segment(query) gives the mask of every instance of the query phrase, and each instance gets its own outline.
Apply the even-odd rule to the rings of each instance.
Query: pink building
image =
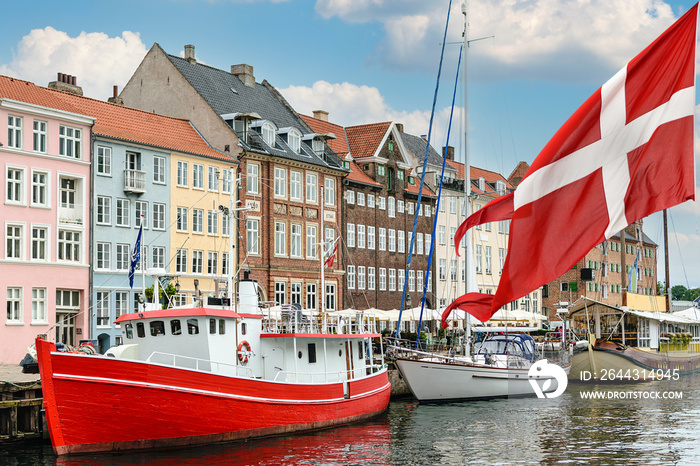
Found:
[[[0,76],[0,124],[6,126],[6,130],[0,129],[0,160],[4,202],[0,203],[0,221],[2,225],[2,241],[0,245],[0,297],[6,304],[6,311],[0,321],[0,364],[19,364],[38,334],[49,334],[58,341],[73,345],[88,337],[89,282],[90,272],[89,259],[90,191],[90,155],[92,118],[76,113],[56,96],[57,92],[44,90],[24,81]]]

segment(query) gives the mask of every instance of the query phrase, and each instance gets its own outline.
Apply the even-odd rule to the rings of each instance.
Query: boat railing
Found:
[[[175,367],[214,373],[224,375],[253,378],[254,374],[251,368],[235,364],[193,357],[161,352],[152,352],[145,362],[167,365]]]
[[[365,367],[359,367],[349,371],[347,370],[332,372],[311,372],[289,371],[280,371],[276,373],[273,381],[280,382],[304,384],[323,383],[332,383],[358,379],[364,376],[373,374],[387,367],[383,363],[377,364],[373,363]]]
[[[376,332],[377,320],[375,316],[359,312],[354,315],[341,315],[328,312],[324,314],[302,310],[289,305],[284,305],[278,310],[266,309],[263,314],[262,332],[267,333],[310,333],[333,334],[364,334]]]

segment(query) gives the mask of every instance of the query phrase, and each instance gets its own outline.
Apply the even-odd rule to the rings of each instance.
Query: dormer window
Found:
[[[496,182],[496,190],[499,196],[500,195],[504,195],[506,192],[506,186],[505,182],[499,180],[499,181]]]
[[[296,153],[300,153],[301,147],[301,134],[297,129],[292,128],[289,132],[287,138],[287,143],[292,150]]]
[[[482,177],[481,176],[478,180],[478,187],[483,193],[485,190],[485,185],[486,187],[485,179]]]
[[[274,147],[275,143],[275,135],[276,129],[274,125],[270,122],[267,121],[263,123],[261,130],[263,139],[266,144],[271,147]]]
[[[312,141],[312,148],[314,152],[318,155],[321,155],[324,151],[324,143],[322,139],[318,138],[314,138]]]

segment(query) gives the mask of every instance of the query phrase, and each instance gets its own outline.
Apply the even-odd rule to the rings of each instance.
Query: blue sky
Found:
[[[53,2],[39,0],[4,4],[5,23],[0,31],[0,73],[46,85],[60,72],[74,75],[88,96],[102,100],[110,96],[113,84],[122,88],[149,48],[156,42],[168,53],[181,55],[185,44],[194,44],[197,60],[224,70],[240,63],[252,64],[257,81],[269,80],[300,113],[310,114],[314,109],[327,109],[331,121],[345,126],[391,120],[404,123],[407,131],[418,135],[427,134],[442,39],[449,0],[159,0],[107,2],[74,0],[59,7]],[[693,1],[630,0],[485,0],[469,3],[470,38],[488,37],[472,44],[469,50],[469,149],[472,164],[508,176],[519,160],[531,162],[557,129],[583,101],[692,5]],[[671,232],[671,283],[700,288],[700,209],[695,201],[670,210],[675,227]],[[431,143],[439,149],[444,143],[462,27],[461,2],[453,0],[443,74]],[[661,245],[663,240],[656,214],[645,223],[648,235]],[[461,124],[464,97],[462,83],[459,88],[456,126]],[[450,142],[462,154],[463,140],[456,129]]]

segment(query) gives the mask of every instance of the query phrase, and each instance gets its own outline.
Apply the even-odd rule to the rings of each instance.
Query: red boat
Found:
[[[380,334],[373,333],[371,318],[359,314],[352,322],[341,324],[332,316],[287,308],[275,313],[259,307],[257,282],[246,279],[240,281],[237,312],[226,306],[218,305],[145,311],[119,317],[125,344],[111,348],[104,356],[58,351],[55,344],[37,337],[36,344],[48,427],[55,454],[65,454],[161,448],[220,442],[323,428],[366,419],[384,411],[389,403],[390,386],[382,354]]]

